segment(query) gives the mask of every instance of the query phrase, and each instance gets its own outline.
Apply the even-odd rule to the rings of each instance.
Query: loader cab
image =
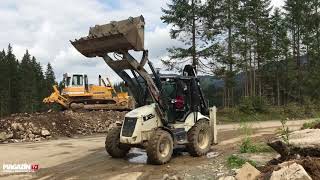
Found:
[[[199,112],[204,115],[208,115],[208,105],[205,99],[200,85],[200,81],[196,74],[196,73],[193,67],[189,65],[186,65],[183,71],[182,75],[158,75],[159,79],[161,83],[161,95],[164,101],[167,105],[167,112],[168,122],[174,123],[176,121],[184,121],[184,117],[191,112]]]

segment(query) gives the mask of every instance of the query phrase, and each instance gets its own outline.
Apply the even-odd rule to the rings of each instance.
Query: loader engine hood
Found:
[[[137,118],[142,117],[142,118],[148,116],[148,115],[153,116],[155,117],[156,115],[155,106],[154,102],[153,104],[142,106],[131,111],[126,114],[125,117]],[[153,115],[150,115],[151,114]]]

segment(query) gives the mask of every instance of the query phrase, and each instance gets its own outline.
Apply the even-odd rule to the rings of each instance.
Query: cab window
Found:
[[[71,85],[70,83],[71,81],[71,77],[67,77],[65,82],[65,86],[67,86],[67,87]]]
[[[72,84],[74,86],[83,86],[83,76],[81,75],[73,75]]]

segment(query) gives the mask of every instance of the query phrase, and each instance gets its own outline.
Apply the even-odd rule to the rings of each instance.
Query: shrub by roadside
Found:
[[[275,120],[279,120],[285,117],[285,118],[294,119],[300,119],[315,118],[319,117],[320,113],[320,110],[314,106],[309,105],[307,106],[301,106],[297,104],[293,103],[289,103],[287,106],[283,106],[279,107],[275,106],[270,106],[268,107],[268,111],[262,112],[251,111],[251,110],[247,111],[243,111],[238,108],[230,108],[218,109],[217,116],[218,121],[221,122],[229,122],[258,121]]]
[[[304,123],[302,129],[320,129],[320,119],[315,119],[317,120],[312,120],[314,121]]]
[[[256,166],[256,163],[253,161],[242,158],[236,155],[230,155],[227,159],[227,163],[228,167],[232,169],[235,168],[239,168],[247,162],[254,166]]]

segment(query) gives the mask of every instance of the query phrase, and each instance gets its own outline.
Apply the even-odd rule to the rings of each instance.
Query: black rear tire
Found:
[[[195,124],[188,132],[188,142],[187,147],[189,152],[192,156],[196,156],[196,157],[204,155],[210,150],[212,139],[212,135],[208,120],[199,120],[199,121],[195,123]]]
[[[172,137],[170,133],[164,130],[159,129],[154,132],[151,138],[148,142],[147,149],[148,162],[152,164],[160,165],[169,162],[172,156],[173,150],[173,141]]]
[[[120,143],[120,137],[121,127],[113,127],[108,133],[105,142],[105,148],[109,155],[113,157],[114,158],[122,158],[126,156],[130,149],[130,146],[125,145]]]

